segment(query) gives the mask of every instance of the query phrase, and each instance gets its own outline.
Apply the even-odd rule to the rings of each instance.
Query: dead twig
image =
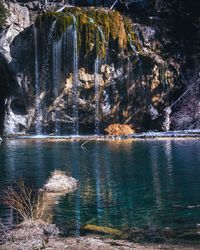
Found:
[[[85,149],[87,148],[83,146],[90,142],[92,141],[90,140],[86,141],[85,142],[81,144],[81,148],[84,149]]]

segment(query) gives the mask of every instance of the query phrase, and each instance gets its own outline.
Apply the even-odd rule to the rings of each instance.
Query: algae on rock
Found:
[[[137,36],[134,32],[132,28],[132,23],[130,19],[122,15],[116,11],[109,11],[105,9],[83,8],[82,9],[73,7],[75,8],[67,8],[62,11],[64,12],[47,12],[39,16],[36,21],[36,26],[43,28],[44,32],[48,33],[50,25],[53,21],[56,21],[56,24],[54,32],[54,37],[59,39],[61,35],[65,32],[67,28],[73,24],[73,16],[75,16],[77,20],[78,44],[78,50],[82,52],[86,56],[94,50],[94,53],[104,59],[110,42],[116,42],[118,51],[122,50],[126,50],[128,51],[130,47],[130,43],[134,43],[137,50],[140,46],[137,40]],[[131,41],[129,40],[131,35]],[[93,44],[95,46],[90,46]]]

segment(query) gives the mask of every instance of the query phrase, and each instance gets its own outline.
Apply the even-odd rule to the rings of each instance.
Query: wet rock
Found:
[[[172,112],[171,108],[170,107],[166,107],[164,110],[164,118],[163,127],[162,127],[164,131],[169,131],[170,129],[171,120],[170,119],[170,115]]]
[[[102,234],[100,233],[116,236],[122,236],[122,231],[119,230],[114,228],[106,227],[95,225],[88,224],[84,226],[80,229],[87,232],[98,233],[99,233]]]
[[[23,130],[24,132],[27,127],[27,116],[23,114],[16,114],[18,113],[13,110],[12,111],[11,105],[13,100],[11,99],[13,98],[8,98],[5,103],[6,107],[5,115],[4,128],[4,133],[7,134],[11,134],[9,135],[15,134],[22,130]]]
[[[10,62],[12,61],[12,57],[10,49],[11,49],[11,45],[16,36],[26,28],[30,26],[31,24],[29,14],[29,12],[27,8],[16,3],[8,2],[7,5],[10,14],[7,18],[5,23],[3,32],[0,35],[0,53],[2,53],[9,63]]]
[[[43,189],[44,192],[57,193],[69,193],[75,191],[78,187],[78,181],[72,177],[67,176],[65,172],[63,171],[57,171],[57,170],[53,172],[52,175],[44,186]]]

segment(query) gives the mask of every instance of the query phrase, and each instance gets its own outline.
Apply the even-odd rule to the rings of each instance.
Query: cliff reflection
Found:
[[[53,222],[57,223],[64,232],[70,232],[78,237],[81,233],[81,227],[86,224],[94,224],[104,226],[110,226],[118,228],[154,226],[157,227],[176,226],[181,228],[184,223],[190,224],[194,223],[198,223],[199,216],[196,210],[189,213],[185,210],[178,211],[173,207],[200,204],[200,199],[199,195],[200,189],[199,185],[200,173],[200,168],[199,141],[177,141],[169,140],[155,141],[157,140],[126,142],[121,141],[101,142],[94,142],[88,143],[86,149],[81,149],[81,142],[62,142],[52,143],[37,141],[26,142],[28,141],[10,141],[4,144],[0,148],[0,162],[1,166],[0,185],[0,192],[4,189],[6,183],[10,183],[20,177],[33,186],[40,188],[54,169],[58,169],[66,171],[80,181],[80,189],[73,194],[66,195],[60,199],[58,204],[53,208],[54,212]],[[0,206],[0,217],[12,221],[12,211],[8,210],[4,207]],[[184,148],[185,155],[182,154]],[[187,156],[192,154],[192,158]]]

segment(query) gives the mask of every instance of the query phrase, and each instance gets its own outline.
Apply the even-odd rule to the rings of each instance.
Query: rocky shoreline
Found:
[[[176,245],[170,244],[142,244],[121,240],[114,240],[109,238],[105,238],[94,236],[93,237],[89,236],[88,237],[70,238],[54,238],[50,239],[45,249],[51,250],[52,249],[58,249],[62,250],[66,249],[83,250],[112,250],[116,249],[125,250],[134,249],[143,250],[147,249],[150,250],[161,249],[174,250],[179,249],[188,250],[199,249],[199,245],[180,244]]]
[[[45,243],[45,239],[42,243],[35,242],[36,246],[30,242],[30,246],[26,243],[18,245],[12,243],[8,243],[4,245],[0,245],[0,250],[10,250],[25,249],[29,250],[36,249],[43,249],[50,250],[57,249],[62,250],[66,249],[77,250],[113,250],[117,249],[124,250],[134,249],[141,250],[155,250],[159,249],[174,250],[180,249],[185,250],[194,250],[199,249],[199,244],[190,244],[186,243],[180,244],[174,244],[168,243],[170,244],[140,243],[135,243],[123,240],[119,240],[108,238],[96,236],[88,236],[84,237],[69,237],[65,238],[55,237],[50,237]]]
[[[128,135],[76,135],[78,136],[70,135],[62,135],[58,136],[52,135],[18,135],[9,135],[2,137],[5,139],[17,139],[38,140],[59,141],[100,141],[121,140],[140,140],[155,139],[199,139],[200,137],[200,130],[183,130],[181,131],[157,132],[150,132],[136,133]]]

